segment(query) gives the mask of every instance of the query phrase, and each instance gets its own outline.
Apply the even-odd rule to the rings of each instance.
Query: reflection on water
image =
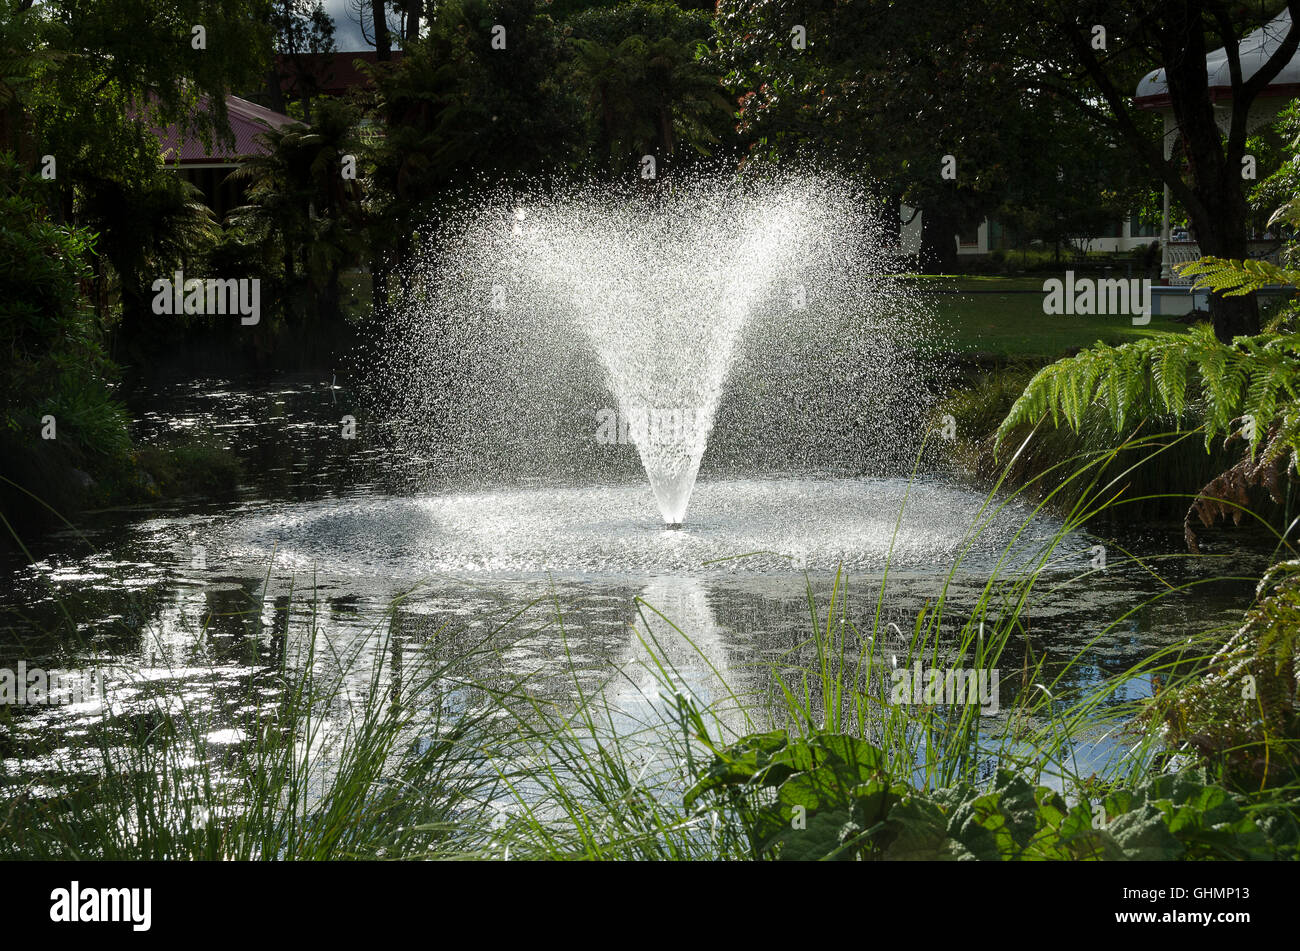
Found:
[[[871,633],[877,615],[905,631],[947,583],[945,625],[960,626],[1028,513],[1013,506],[991,517],[974,538],[983,498],[945,484],[821,475],[759,479],[702,474],[686,530],[664,531],[643,480],[559,487],[456,488],[403,497],[382,489],[384,478],[351,480],[367,447],[337,445],[335,393],[304,385],[262,397],[306,403],[279,411],[300,423],[287,437],[253,406],[243,406],[232,445],[276,465],[255,470],[246,496],[227,506],[181,504],[166,510],[108,513],[82,530],[35,541],[36,563],[15,568],[1,592],[0,667],[39,664],[63,670],[95,666],[109,670],[108,704],[119,719],[146,718],[162,706],[203,720],[205,741],[216,749],[238,743],[251,715],[273,703],[277,687],[268,672],[305,656],[304,641],[314,629],[316,662],[325,668],[351,656],[337,674],[363,697],[376,651],[389,651],[387,677],[399,677],[413,654],[455,659],[487,641],[492,652],[474,655],[460,673],[477,684],[527,682],[530,693],[563,704],[600,693],[617,712],[614,728],[630,732],[664,717],[675,690],[715,707],[731,731],[768,727],[779,704],[778,682],[812,662],[809,587],[822,613],[841,566],[847,638]],[[1026,617],[1028,632],[1010,643],[1003,661],[1003,710],[1010,705],[1022,666],[1041,663],[1051,678],[1085,645],[1088,659],[1067,669],[1063,687],[1087,686],[1122,671],[1156,648],[1230,620],[1249,594],[1249,584],[1209,583],[1177,595],[1173,588],[1223,571],[1214,564],[1182,559],[1160,566],[1161,576],[1113,558],[1106,572],[1089,572],[1090,538],[1070,537],[1056,551]],[[101,700],[74,705],[9,708],[0,717],[0,772],[6,782],[24,782],[56,772],[92,772],[100,765],[78,740],[103,727]],[[1043,519],[1016,541],[1011,562],[1027,557],[1056,526]],[[478,702],[471,687],[438,700],[462,710]],[[231,389],[214,388],[208,405],[240,401]],[[222,414],[195,410],[187,418],[212,425]],[[310,460],[310,478],[294,481],[304,470],[294,439]],[[1109,629],[1111,622],[1162,594]]]

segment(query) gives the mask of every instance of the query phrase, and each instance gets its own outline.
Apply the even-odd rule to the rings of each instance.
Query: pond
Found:
[[[253,382],[215,379],[145,389],[132,397],[138,440],[146,443],[197,432],[225,446],[244,462],[245,476],[238,496],[223,502],[198,499],[92,513],[71,528],[28,541],[34,561],[13,560],[0,598],[4,619],[0,667],[107,671],[107,700],[115,716],[139,716],[145,705],[166,696],[211,719],[207,739],[214,746],[238,744],[243,717],[275,693],[262,676],[315,627],[320,662],[347,655],[360,697],[371,668],[359,661],[383,647],[397,676],[413,651],[465,657],[464,682],[520,682],[562,704],[600,693],[631,722],[641,722],[664,702],[648,642],[684,690],[706,703],[739,698],[752,726],[770,723],[781,679],[814,662],[812,597],[822,624],[840,571],[839,631],[857,655],[874,629],[878,656],[904,656],[915,615],[944,594],[946,630],[965,623],[993,571],[1011,574],[1061,528],[1058,521],[1018,505],[986,507],[984,495],[938,478],[823,471],[740,474],[703,465],[687,525],[667,530],[633,457],[585,483],[571,470],[560,483],[528,475],[495,485],[433,479],[411,489],[412,460],[365,439],[341,439],[339,421],[348,392],[312,376]],[[1214,579],[1261,570],[1267,554],[1243,547],[1214,558],[1182,557],[1179,526],[1105,540],[1110,562],[1094,571],[1098,539],[1076,532],[1059,537],[1022,619],[1025,635],[1011,639],[1000,662],[1003,711],[1025,685],[1021,671],[1042,662],[1040,679],[1066,689],[1093,686],[1165,646],[1236,620],[1251,594],[1251,582]],[[103,716],[100,696],[77,703],[11,707],[0,725],[0,766],[6,783],[37,783],[96,768],[95,755],[75,743]],[[1150,570],[1117,555],[1120,548],[1137,555],[1179,554]],[[456,689],[441,700],[453,707],[475,704],[474,690]],[[1151,689],[1142,677],[1111,698],[1117,703]]]

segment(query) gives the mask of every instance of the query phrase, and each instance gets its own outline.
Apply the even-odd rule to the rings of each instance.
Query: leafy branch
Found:
[[[1296,406],[1300,375],[1300,334],[1281,334],[1237,339],[1235,347],[1219,343],[1209,325],[1197,325],[1186,333],[1162,333],[1116,347],[1101,344],[1044,368],[1032,379],[999,428],[997,439],[999,446],[1018,425],[1039,421],[1050,414],[1054,425],[1067,425],[1078,432],[1092,407],[1101,406],[1116,433],[1137,417],[1154,410],[1172,415],[1179,424],[1193,404],[1200,412],[1207,451],[1217,436],[1246,438],[1252,458],[1270,433],[1262,459],[1272,463],[1287,455],[1288,468],[1295,468],[1300,460],[1300,406]],[[1194,372],[1199,398],[1190,399]]]

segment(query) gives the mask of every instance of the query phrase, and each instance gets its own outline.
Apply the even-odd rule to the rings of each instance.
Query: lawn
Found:
[[[1052,276],[1045,274],[1031,277],[929,276],[909,278],[930,300],[946,349],[965,354],[985,353],[1025,359],[1048,359],[1058,357],[1073,348],[1091,346],[1099,340],[1112,345],[1127,342],[1155,332],[1186,329],[1186,325],[1156,314],[1145,326],[1134,326],[1130,317],[1050,315],[1043,313],[1043,281]]]

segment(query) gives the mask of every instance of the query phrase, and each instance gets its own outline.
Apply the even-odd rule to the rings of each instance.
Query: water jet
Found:
[[[625,474],[635,457],[668,529],[684,525],[706,452],[716,442],[731,472],[836,470],[862,474],[874,466],[905,466],[924,429],[936,377],[926,355],[934,336],[924,308],[900,280],[899,249],[885,242],[868,196],[832,176],[768,168],[759,174],[696,173],[647,187],[587,182],[537,195],[503,191],[473,197],[431,223],[407,289],[398,295],[379,350],[366,362],[373,376],[395,381],[380,412],[409,456],[443,466],[438,476],[487,486],[526,478],[571,483]]]

